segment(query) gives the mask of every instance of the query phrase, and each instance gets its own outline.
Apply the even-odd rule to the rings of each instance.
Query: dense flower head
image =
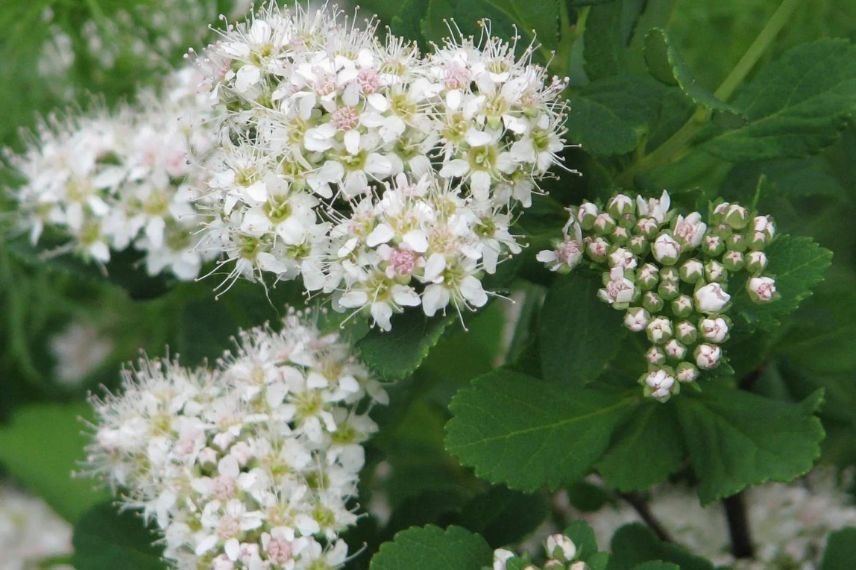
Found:
[[[735,292],[728,293],[729,277],[736,272],[747,272],[746,291],[750,301],[765,303],[778,299],[774,278],[763,274],[768,262],[763,248],[774,238],[774,225],[770,216],[757,216],[750,222],[750,212],[741,205],[718,203],[705,223],[700,212],[693,212],[685,216],[672,209],[669,194],[664,191],[659,198],[646,199],[618,194],[609,200],[605,211],[590,201],[570,210],[570,218],[553,250],[540,251],[536,257],[552,271],[567,273],[586,259],[603,271],[603,288],[598,291],[598,297],[616,309],[625,310],[624,325],[633,332],[645,333],[652,346],[644,355],[649,369],[638,379],[646,396],[665,401],[679,392],[681,385],[694,382],[701,371],[717,369],[725,359],[721,344],[727,341],[732,322],[727,315]]]
[[[531,63],[531,48],[517,58],[512,46],[485,32],[480,40],[456,36],[424,57],[413,44],[388,34],[383,42],[377,36],[375,19],[361,25],[329,6],[311,12],[300,7],[280,8],[271,2],[246,22],[230,25],[199,59],[215,107],[214,122],[224,134],[220,146],[206,163],[211,175],[206,196],[214,209],[204,237],[211,249],[225,251],[223,266],[230,266],[230,278],[262,279],[266,273],[280,280],[302,276],[306,289],[334,294],[335,308],[366,310],[384,330],[390,327],[390,314],[418,305],[430,316],[451,304],[458,310],[486,303],[480,276],[494,272],[499,261],[521,250],[508,230],[518,206],[529,206],[538,182],[557,161],[563,146],[565,108],[559,97],[566,82],[547,78],[543,69]]]
[[[216,140],[203,121],[208,106],[206,97],[196,90],[201,77],[194,69],[186,68],[170,76],[159,94],[148,91],[141,94],[135,106],[125,106],[114,112],[98,110],[84,116],[65,119],[51,118],[39,127],[27,149],[21,154],[6,153],[22,183],[11,192],[18,205],[16,222],[19,229],[28,233],[35,244],[45,232],[62,243],[56,253],[71,251],[102,264],[108,263],[113,253],[132,248],[144,252],[146,271],[152,275],[168,271],[180,279],[191,279],[196,277],[207,255],[195,248],[195,232],[203,222],[197,207],[195,190],[205,175],[190,158],[206,154]]]
[[[240,333],[235,350],[224,355],[214,368],[188,369],[171,360],[142,360],[137,368],[124,372],[124,393],[93,400],[97,416],[93,440],[88,449],[89,471],[121,491],[120,498],[127,507],[141,509],[147,519],[154,520],[164,537],[166,558],[180,568],[335,568],[347,559],[347,546],[338,535],[357,521],[353,500],[364,459],[363,443],[377,428],[368,414],[374,404],[388,402],[385,391],[336,334],[323,334],[306,316],[290,311],[279,333],[265,326]]]

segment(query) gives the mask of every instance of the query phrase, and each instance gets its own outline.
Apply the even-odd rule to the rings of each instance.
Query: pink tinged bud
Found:
[[[637,260],[635,255],[629,250],[623,248],[619,248],[609,255],[610,265],[613,267],[620,267],[623,269],[635,269],[637,265]]]
[[[719,283],[710,283],[696,290],[694,296],[696,309],[701,312],[707,314],[714,314],[722,312],[725,308],[730,300],[730,295],[725,292]]]
[[[643,294],[642,301],[643,307],[647,310],[652,313],[657,313],[664,307],[664,302],[662,298],[655,292],[650,291]]]
[[[725,244],[722,238],[716,235],[708,234],[702,239],[702,249],[707,256],[716,256],[721,255],[725,248]]]
[[[268,557],[274,563],[283,566],[292,559],[292,548],[290,543],[283,538],[271,538],[266,549]]]
[[[632,236],[629,241],[629,247],[632,252],[637,255],[643,255],[648,252],[649,248],[648,240],[643,236]]]
[[[735,233],[737,234],[733,234],[726,239],[726,244],[728,249],[734,251],[738,251],[743,252],[747,249],[748,245],[746,238],[743,234]]]
[[[645,329],[650,319],[650,315],[643,307],[634,307],[629,309],[625,315],[624,322],[625,326],[630,330],[634,332],[641,332]]]
[[[777,293],[775,284],[775,280],[769,277],[753,277],[748,280],[747,285],[747,290],[752,300],[758,303],[764,303],[772,301],[777,297]]]
[[[696,363],[699,368],[707,370],[715,368],[719,365],[722,355],[722,351],[720,347],[716,345],[706,344],[700,344],[695,349],[694,354]]]
[[[728,334],[729,328],[726,322],[723,318],[703,318],[699,324],[699,330],[703,339],[706,341],[714,343],[722,343]]]
[[[701,214],[696,211],[685,217],[679,215],[676,220],[674,230],[674,237],[681,243],[685,250],[697,248],[701,244],[707,225],[701,221]]]
[[[699,372],[697,367],[691,363],[687,362],[681,362],[676,369],[676,377],[679,382],[684,383],[695,381],[699,377]]]
[[[685,357],[687,352],[687,348],[681,343],[675,339],[672,339],[665,344],[664,349],[665,354],[672,360],[680,360]]]
[[[753,232],[763,234],[768,244],[775,234],[775,229],[773,221],[770,216],[758,216],[754,218],[753,225]]]
[[[662,281],[659,286],[657,292],[662,299],[669,301],[674,299],[679,296],[679,290],[678,283],[674,281],[668,280],[666,281]]]
[[[607,205],[607,209],[614,218],[619,218],[627,214],[631,214],[635,213],[635,203],[629,196],[622,194],[617,194],[610,199]]]
[[[610,235],[612,242],[618,244],[625,244],[631,235],[629,233],[626,227],[616,226],[612,231]]]
[[[646,333],[650,341],[655,344],[662,344],[666,342],[671,338],[673,333],[671,321],[667,318],[663,317],[657,317],[650,321],[646,328]]]
[[[761,251],[752,251],[746,254],[746,269],[755,274],[759,274],[767,267],[768,259],[765,253]]]
[[[577,217],[583,229],[587,230],[591,230],[598,215],[599,211],[596,205],[590,202],[583,202],[579,207],[577,214]]]
[[[693,299],[687,295],[681,295],[672,301],[672,305],[671,307],[673,312],[677,317],[681,318],[689,316],[693,310]]]
[[[566,239],[556,251],[557,260],[570,268],[574,268],[579,263],[582,258],[582,246],[578,241],[571,239]]]
[[[666,281],[675,283],[677,285],[679,278],[679,274],[678,270],[674,267],[664,267],[660,269],[659,273],[661,281]]]
[[[741,270],[744,266],[745,262],[743,253],[731,250],[733,251],[726,251],[722,259],[722,263],[726,270],[734,272]]]
[[[600,298],[610,304],[615,305],[628,304],[632,299],[635,292],[634,284],[628,279],[622,276],[614,275],[609,281],[604,289],[600,289],[598,293]]]
[[[679,272],[681,281],[693,284],[703,277],[704,271],[704,266],[698,259],[689,259],[681,267]]]
[[[655,259],[659,262],[666,265],[671,265],[675,263],[680,255],[680,245],[673,237],[666,233],[661,233],[656,239],[652,246],[652,252]]]
[[[576,546],[570,538],[562,534],[552,534],[546,540],[546,551],[548,556],[554,560],[571,561],[576,555]]]
[[[589,240],[587,244],[586,251],[593,261],[604,261],[608,255],[609,245],[602,237],[596,237],[596,238]]]
[[[713,215],[711,221],[715,223],[719,223],[723,219],[727,212],[731,204],[724,202],[719,204],[715,207],[713,211]]]
[[[656,399],[662,401],[666,401],[671,395],[672,388],[675,386],[675,378],[662,369],[649,372],[644,378],[644,382],[651,396]]]
[[[646,217],[638,220],[635,227],[637,233],[650,240],[654,238],[659,228],[658,222],[651,218]]]
[[[637,272],[636,280],[642,290],[648,290],[654,287],[659,280],[659,272],[656,266],[650,263],[645,263]]]
[[[612,231],[616,226],[615,222],[609,214],[604,212],[595,217],[592,229],[599,234],[606,234]]]
[[[657,365],[662,364],[665,360],[666,356],[662,349],[656,346],[653,346],[646,352],[645,357],[647,361],[650,365]]]
[[[741,230],[747,226],[749,219],[749,213],[746,208],[737,204],[730,204],[721,219],[732,228],[736,230]]]
[[[688,321],[681,321],[676,326],[676,338],[684,344],[694,344],[698,335],[696,327]]]

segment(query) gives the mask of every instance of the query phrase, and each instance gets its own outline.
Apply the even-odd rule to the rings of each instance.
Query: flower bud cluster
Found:
[[[671,209],[669,194],[664,191],[659,199],[632,198],[622,194],[614,195],[603,209],[588,201],[570,211],[570,219],[554,249],[539,252],[537,258],[554,271],[568,272],[586,258],[596,266],[605,268],[602,288],[597,292],[600,299],[625,313],[624,325],[632,331],[645,334],[651,345],[645,354],[649,369],[640,379],[645,395],[663,402],[678,393],[681,385],[694,382],[701,372],[717,368],[723,360],[723,345],[733,324],[727,315],[731,299],[728,289],[730,276],[741,271],[748,273],[746,288],[752,302],[765,303],[777,299],[775,280],[764,273],[767,263],[765,248],[776,234],[770,216],[752,216],[746,207],[722,202],[715,207],[707,224],[698,211],[684,216]]]
[[[531,562],[528,556],[517,556],[512,551],[501,548],[494,551],[493,570],[507,570],[511,568],[522,568],[526,570],[589,570],[590,566],[578,558],[577,547],[569,537],[563,534],[552,534],[546,539],[544,544],[546,559],[543,565],[539,566]]]
[[[134,107],[126,106],[114,113],[103,111],[67,120],[51,119],[42,124],[28,148],[21,154],[8,154],[8,160],[23,182],[11,192],[17,204],[17,225],[20,230],[28,232],[33,243],[37,243],[43,232],[64,242],[55,253],[71,251],[102,264],[108,263],[113,253],[132,248],[143,252],[147,272],[152,276],[167,270],[183,281],[195,278],[205,260],[212,257],[212,252],[202,252],[196,247],[198,228],[205,222],[196,205],[194,188],[203,184],[204,172],[189,161],[190,155],[203,156],[217,139],[201,119],[209,106],[205,94],[197,92],[200,76],[197,70],[188,68],[171,75],[158,97],[152,92],[143,93]]]
[[[281,333],[264,326],[240,333],[235,352],[225,354],[214,369],[185,369],[172,360],[141,361],[138,369],[124,372],[124,393],[93,400],[98,419],[87,459],[91,473],[122,489],[121,500],[127,507],[141,509],[146,519],[154,521],[164,537],[165,557],[180,569],[295,568],[333,568],[345,563],[348,547],[338,536],[358,519],[350,500],[356,495],[359,472],[365,460],[362,444],[377,428],[368,415],[373,403],[387,404],[387,395],[336,334],[324,335],[302,315],[292,312],[285,318]]]
[[[499,261],[521,250],[508,228],[517,206],[529,206],[538,181],[546,175],[563,147],[565,108],[559,97],[566,82],[547,78],[543,69],[531,63],[532,45],[518,59],[513,47],[486,32],[480,42],[464,37],[449,39],[425,57],[412,44],[388,34],[383,42],[377,37],[374,19],[359,28],[328,6],[314,13],[269,4],[247,22],[230,26],[200,60],[217,107],[214,122],[226,137],[208,162],[214,219],[205,233],[213,248],[225,251],[232,278],[261,279],[266,273],[280,280],[302,277],[307,290],[334,294],[334,308],[369,310],[378,326],[388,330],[390,314],[421,305],[427,315],[453,307],[479,307],[487,301],[480,281],[483,273],[493,273]]]

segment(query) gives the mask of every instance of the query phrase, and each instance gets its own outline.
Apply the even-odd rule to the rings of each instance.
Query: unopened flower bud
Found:
[[[724,319],[720,317],[718,318],[704,318],[700,320],[698,327],[702,337],[705,341],[715,343],[722,343],[727,336],[729,329],[728,325]]]
[[[640,332],[644,330],[650,320],[651,316],[643,307],[633,307],[628,309],[625,315],[624,322],[625,326],[630,330],[634,332]]]
[[[649,322],[646,328],[646,333],[649,340],[654,344],[662,344],[671,339],[673,332],[671,320],[665,317],[656,317]]]
[[[645,255],[649,250],[649,244],[647,239],[643,236],[636,235],[631,237],[628,245],[631,251],[635,254],[641,256]]]
[[[620,267],[626,270],[635,269],[637,265],[637,258],[630,250],[623,248],[618,248],[609,255],[609,262],[611,267]]]
[[[651,397],[665,403],[672,394],[672,389],[676,386],[674,377],[665,369],[659,369],[650,372],[643,376],[643,380],[645,387],[645,393]]]
[[[696,342],[698,335],[696,327],[690,322],[685,320],[680,322],[675,326],[676,338],[685,345],[690,345]]]
[[[674,267],[665,267],[661,268],[659,272],[660,280],[664,282],[671,282],[677,285],[679,281],[679,271]]]
[[[766,269],[768,261],[767,255],[761,251],[751,251],[746,254],[746,270],[756,275],[761,273]]]
[[[752,300],[757,303],[766,303],[775,300],[778,296],[775,284],[775,280],[769,277],[752,277],[747,282],[747,290]]]
[[[608,213],[604,212],[597,215],[592,226],[592,230],[599,235],[606,235],[615,230],[616,224],[613,218]]]
[[[675,339],[671,339],[663,347],[664,351],[668,358],[675,360],[681,360],[686,356],[687,348],[681,343]]]
[[[693,310],[693,301],[691,297],[687,295],[681,295],[672,300],[671,307],[672,311],[675,316],[680,318],[684,318],[690,315]]]
[[[628,196],[623,194],[617,194],[610,199],[607,204],[607,209],[610,215],[617,219],[621,218],[626,214],[635,214],[635,201]]]
[[[723,265],[727,271],[735,272],[741,270],[744,266],[744,254],[738,251],[727,251],[723,254],[722,261]]]
[[[609,249],[609,244],[603,237],[598,237],[591,239],[587,239],[586,252],[593,261],[598,262],[602,262],[606,260]]]
[[[618,245],[622,245],[626,244],[630,237],[629,231],[625,228],[620,226],[616,226],[612,231],[610,235],[610,239],[612,243]]]
[[[701,213],[694,212],[685,217],[679,215],[676,219],[673,232],[676,239],[681,245],[683,251],[688,251],[697,248],[700,244],[707,228],[707,225],[701,221]]]
[[[638,269],[636,277],[637,285],[643,290],[649,290],[656,286],[659,280],[659,272],[656,266],[650,263],[647,263]]]
[[[725,308],[730,300],[730,295],[723,290],[722,286],[718,283],[710,283],[696,290],[694,294],[695,305],[697,310],[703,313],[710,314],[714,314],[722,312]]]
[[[694,259],[689,259],[681,265],[679,272],[680,279],[687,283],[693,284],[695,283],[704,276],[704,267],[700,260]]]
[[[578,208],[576,216],[582,228],[587,231],[592,230],[595,220],[599,213],[599,211],[596,205],[590,202],[584,201]]]
[[[652,314],[658,313],[664,307],[664,301],[658,294],[652,291],[647,291],[642,296],[642,306]]]
[[[722,263],[714,260],[710,260],[705,263],[705,277],[707,281],[718,282],[723,283],[727,281],[727,273]]]
[[[664,232],[658,236],[652,245],[652,254],[657,261],[665,265],[673,265],[679,258],[681,250],[680,244],[670,235]]]
[[[713,234],[706,234],[702,241],[702,250],[707,256],[714,257],[720,256],[725,249],[725,244],[723,238]]]
[[[548,560],[543,567],[543,570],[565,570],[565,562],[557,560]],[[533,570],[539,570],[538,568],[533,566]]]
[[[711,223],[716,224],[722,223],[730,205],[731,204],[727,202],[723,202],[714,207],[712,214],[710,218]]]
[[[645,357],[650,366],[656,366],[661,364],[665,362],[666,356],[664,352],[661,348],[656,346],[653,346],[647,350],[645,354]]]
[[[549,557],[556,560],[571,561],[576,555],[576,547],[573,541],[568,537],[562,534],[551,534],[546,540],[546,552]]]
[[[569,570],[590,570],[590,566],[584,561],[577,561],[573,563],[572,563],[568,569]]]
[[[746,227],[749,221],[749,213],[746,208],[737,204],[730,204],[725,213],[722,217],[722,221],[728,224],[732,228],[736,230],[740,230]]]
[[[625,308],[627,304],[631,302],[635,294],[635,287],[634,283],[625,277],[622,268],[616,267],[609,273],[609,279],[605,284],[605,288],[598,290],[598,297],[618,309]]]
[[[515,554],[509,550],[500,548],[494,551],[493,570],[507,570],[507,561],[515,556]]]
[[[698,378],[699,374],[698,368],[693,364],[689,362],[681,362],[676,368],[676,377],[679,382],[686,383],[694,381]]]
[[[742,233],[734,233],[726,239],[726,249],[730,251],[734,251],[745,252],[748,247],[747,241],[745,237]]]
[[[658,295],[665,301],[670,301],[676,299],[680,293],[678,283],[673,281],[661,281],[657,289]]]
[[[563,273],[567,273],[579,264],[582,259],[583,252],[581,243],[571,238],[566,238],[564,241],[558,244],[555,250],[542,250],[536,255],[536,259],[541,262],[546,264],[551,271],[557,271]]]
[[[654,239],[657,234],[659,227],[658,223],[654,219],[647,217],[643,217],[636,222],[635,229],[636,233],[650,240]]]
[[[721,361],[722,353],[721,349],[718,345],[704,344],[699,344],[694,351],[694,355],[697,366],[701,369],[709,370],[717,367]]]
[[[766,244],[770,243],[775,235],[775,228],[773,220],[770,216],[756,216],[753,221],[753,230],[754,234],[762,234],[765,240]]]

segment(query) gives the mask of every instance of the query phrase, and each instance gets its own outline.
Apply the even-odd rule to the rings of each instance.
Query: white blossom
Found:
[[[696,308],[700,311],[707,314],[715,314],[721,312],[726,306],[730,300],[730,295],[723,290],[722,286],[718,283],[710,283],[697,289],[694,294]]]

